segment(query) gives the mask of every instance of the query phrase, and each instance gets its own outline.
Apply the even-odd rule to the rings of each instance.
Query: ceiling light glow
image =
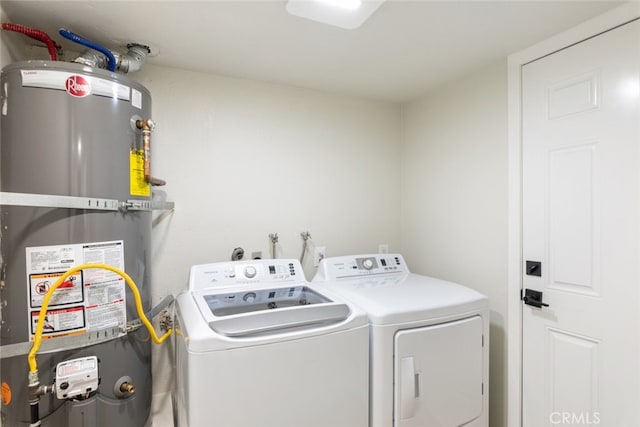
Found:
[[[353,30],[359,27],[383,4],[385,0],[288,0],[286,7],[287,12],[292,15],[341,28]]]
[[[362,0],[315,0],[316,2],[332,7],[348,10],[357,10],[362,4]]]

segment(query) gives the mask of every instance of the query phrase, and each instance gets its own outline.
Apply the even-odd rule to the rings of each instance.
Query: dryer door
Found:
[[[479,315],[465,319],[421,328],[402,330],[396,333],[394,349],[394,427],[416,427],[420,426],[447,427],[464,425],[481,416],[483,404],[483,342],[482,319]]]

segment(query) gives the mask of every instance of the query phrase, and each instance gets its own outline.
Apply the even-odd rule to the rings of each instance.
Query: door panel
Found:
[[[597,410],[598,372],[597,368],[599,343],[591,338],[582,336],[578,336],[565,331],[549,328],[547,329],[549,349],[549,365],[552,370],[549,373],[549,386],[545,393],[550,401],[550,408],[552,413],[582,413],[595,414]]]
[[[600,162],[597,140],[549,150],[549,207],[548,211],[549,229],[549,288],[587,295],[598,295],[599,283],[597,279],[600,229],[597,225],[599,221],[598,208],[598,196],[594,184]]]
[[[544,293],[542,299],[549,307],[523,306],[523,427],[596,424],[615,427],[639,426],[640,391],[640,181],[640,21],[636,21],[523,66],[523,257],[523,287]],[[542,261],[540,277],[526,274],[525,260]]]
[[[467,319],[420,328],[403,330],[396,332],[394,354],[394,427],[453,427],[467,424],[481,415],[483,408],[483,321],[479,315]]]

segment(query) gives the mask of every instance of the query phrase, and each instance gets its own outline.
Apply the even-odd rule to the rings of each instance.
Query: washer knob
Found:
[[[256,268],[253,266],[247,266],[244,271],[244,273],[245,277],[250,279],[256,276],[257,272]]]
[[[373,268],[373,264],[374,265],[372,260],[367,258],[368,259],[364,259],[362,264],[365,269],[367,270],[371,270]]]
[[[252,292],[249,292],[243,296],[243,300],[246,302],[251,303],[255,300],[256,296],[256,293]]]

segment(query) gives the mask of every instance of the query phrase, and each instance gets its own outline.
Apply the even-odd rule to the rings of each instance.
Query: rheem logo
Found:
[[[72,96],[76,97],[81,98],[85,97],[89,95],[91,91],[91,86],[88,80],[83,77],[79,75],[73,75],[66,79],[65,88],[68,93]]]

